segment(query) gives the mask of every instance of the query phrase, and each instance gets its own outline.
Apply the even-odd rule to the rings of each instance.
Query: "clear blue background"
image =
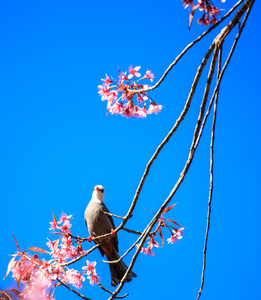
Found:
[[[132,200],[146,164],[179,115],[183,107],[196,70],[211,42],[221,28],[215,30],[184,57],[172,71],[158,89],[150,93],[151,97],[165,108],[158,116],[152,115],[145,119],[125,119],[119,116],[106,116],[106,104],[99,99],[97,87],[106,74],[117,77],[117,69],[126,70],[131,65],[142,65],[141,71],[152,70],[158,80],[168,66],[186,45],[205,30],[194,21],[191,31],[187,30],[189,11],[183,9],[181,1],[73,1],[65,0],[25,1],[5,0],[0,5],[1,64],[0,83],[0,127],[1,141],[0,154],[1,172],[0,183],[1,217],[0,278],[4,277],[10,256],[16,249],[11,233],[15,235],[21,248],[26,249],[31,246],[46,247],[49,225],[53,212],[57,217],[63,212],[73,215],[73,234],[88,237],[83,218],[83,212],[90,198],[94,185],[101,184],[105,187],[105,201],[112,214],[125,215]],[[260,2],[256,1],[221,86],[216,133],[214,174],[215,178],[205,286],[201,299],[261,299],[260,279],[260,208],[260,68]],[[155,250],[155,257],[139,256],[134,268],[138,276],[132,283],[126,284],[122,292],[130,292],[128,299],[195,299],[200,285],[209,185],[209,150],[211,122],[210,118],[191,167],[184,182],[172,201],[179,203],[167,216],[185,226],[185,236],[180,242]],[[165,147],[152,167],[129,225],[131,229],[143,230],[152,215],[143,209],[156,211],[172,189],[186,161],[203,91],[201,81],[189,113],[175,135]],[[97,271],[103,285],[110,288],[109,267],[101,262],[100,252],[96,251],[87,258],[97,261]],[[106,299],[109,295],[86,282],[83,294],[93,299]],[[136,237],[120,232],[120,253],[124,252]],[[56,299],[80,299],[61,286],[56,293]],[[228,1],[224,4],[214,1],[226,11],[237,1]],[[11,275],[0,284],[1,288],[10,287],[12,280]],[[224,56],[228,52],[232,39],[226,38]],[[166,230],[165,239],[170,236]],[[207,77],[204,71],[202,79]]]

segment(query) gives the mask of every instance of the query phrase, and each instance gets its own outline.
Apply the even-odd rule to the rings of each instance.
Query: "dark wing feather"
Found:
[[[114,246],[117,252],[119,252],[118,243],[118,238],[116,233],[115,236],[113,238]],[[111,215],[106,214],[110,221],[112,225],[112,228],[115,229],[115,225],[113,219]],[[109,213],[110,213],[108,209],[107,208],[103,202],[103,211]]]

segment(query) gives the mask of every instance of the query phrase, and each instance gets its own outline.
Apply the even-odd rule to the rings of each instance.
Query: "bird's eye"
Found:
[[[103,193],[104,193],[104,189],[99,190]]]

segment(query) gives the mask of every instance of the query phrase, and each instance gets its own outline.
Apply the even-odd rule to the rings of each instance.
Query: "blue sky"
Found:
[[[117,77],[117,69],[126,70],[131,65],[141,65],[141,72],[151,69],[157,81],[168,66],[186,45],[204,31],[204,27],[193,24],[190,33],[187,29],[188,11],[183,9],[180,1],[134,1],[127,3],[120,1],[15,1],[1,2],[0,17],[1,52],[0,109],[1,146],[0,151],[0,197],[2,205],[1,216],[0,278],[4,277],[10,257],[16,250],[11,233],[15,235],[21,248],[26,249],[31,246],[46,247],[49,225],[53,212],[57,217],[63,212],[73,215],[72,230],[75,235],[88,237],[83,215],[96,183],[105,186],[105,203],[111,212],[122,216],[126,214],[146,165],[159,144],[171,128],[182,110],[196,70],[211,42],[220,29],[217,29],[187,53],[158,88],[150,94],[154,101],[164,106],[162,113],[143,119],[125,119],[119,116],[106,116],[106,104],[99,99],[97,87],[106,74]],[[260,282],[260,176],[260,60],[259,17],[260,3],[256,1],[221,86],[216,127],[213,201],[205,283],[202,299],[261,299]],[[209,148],[211,123],[209,119],[191,168],[171,203],[178,203],[167,215],[185,227],[185,234],[180,242],[155,250],[155,257],[139,256],[134,268],[138,276],[133,282],[125,285],[123,292],[130,292],[128,299],[139,299],[146,297],[169,299],[195,299],[200,285],[209,185]],[[144,209],[156,211],[168,195],[177,180],[187,158],[202,95],[203,81],[201,81],[189,112],[179,129],[157,158],[146,181],[129,227],[142,231],[152,215]],[[109,269],[101,260],[99,251],[92,253],[88,259],[97,261],[97,271],[103,285],[110,288]],[[93,299],[106,299],[107,295],[97,287],[92,287],[86,282],[83,294]],[[136,238],[120,231],[120,253],[124,252]],[[56,299],[79,299],[62,287],[57,290]],[[0,288],[9,287],[12,281],[10,274],[5,281],[0,281]],[[227,11],[236,1],[218,5]],[[224,54],[228,52],[232,39],[226,38]],[[166,230],[165,239],[169,237]]]

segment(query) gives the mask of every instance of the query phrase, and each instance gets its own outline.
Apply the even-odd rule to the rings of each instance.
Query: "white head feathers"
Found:
[[[97,199],[103,202],[104,196],[104,189],[102,185],[96,185],[94,188],[94,190],[92,194],[92,199],[94,199],[92,200]]]

